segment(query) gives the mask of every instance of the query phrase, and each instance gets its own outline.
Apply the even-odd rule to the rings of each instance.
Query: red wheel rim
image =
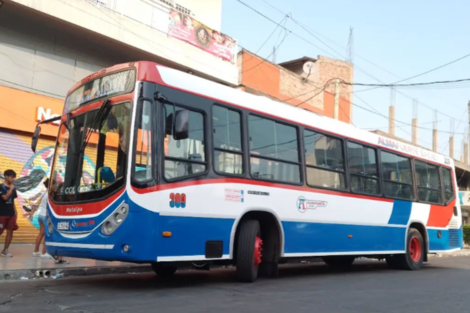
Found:
[[[421,258],[422,250],[421,244],[418,238],[414,237],[413,237],[410,242],[409,251],[410,256],[413,261],[415,262],[419,262]]]
[[[254,262],[255,266],[258,266],[262,261],[262,248],[263,242],[260,237],[257,236],[255,240],[254,258]]]

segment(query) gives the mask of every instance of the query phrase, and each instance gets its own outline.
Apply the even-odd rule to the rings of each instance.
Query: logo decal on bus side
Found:
[[[183,192],[182,194],[178,193],[171,193],[170,196],[170,202],[169,204],[171,208],[185,208],[186,206],[186,196]]]
[[[328,203],[327,201],[315,200],[308,200],[301,196],[301,197],[298,198],[297,203],[297,210],[298,208],[299,212],[304,213],[308,210],[314,210],[319,207],[326,207]]]

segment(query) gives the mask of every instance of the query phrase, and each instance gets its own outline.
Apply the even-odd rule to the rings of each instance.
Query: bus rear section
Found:
[[[108,260],[151,263],[159,275],[171,275],[183,264],[205,269],[213,265],[235,264],[240,281],[254,281],[258,275],[276,276],[280,263],[321,257],[330,266],[348,267],[359,257],[386,259],[392,268],[419,269],[429,254],[463,248],[461,215],[452,161],[442,156],[359,130],[349,125],[302,111],[264,98],[252,96],[196,77],[147,62],[137,62],[112,68],[91,76],[75,86],[68,95],[59,133],[51,174],[46,238],[48,252],[55,255]]]

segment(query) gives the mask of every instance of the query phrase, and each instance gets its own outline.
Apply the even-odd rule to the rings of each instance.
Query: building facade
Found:
[[[112,65],[140,60],[149,60],[184,71],[230,86],[238,85],[238,73],[236,61],[236,41],[220,33],[222,0],[193,1],[189,0],[174,1],[168,0],[143,1],[105,0],[48,0],[46,5],[43,0],[2,0],[0,8],[0,170],[13,169],[19,174],[18,189],[19,230],[15,234],[14,242],[32,242],[37,234],[37,220],[29,221],[23,216],[44,190],[41,180],[48,174],[58,128],[55,124],[43,126],[37,152],[33,154],[30,147],[32,134],[37,122],[62,113],[64,97],[73,84],[94,72]],[[196,30],[201,33],[206,42],[196,40]]]

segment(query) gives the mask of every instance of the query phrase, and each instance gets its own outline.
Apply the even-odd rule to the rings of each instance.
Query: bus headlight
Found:
[[[112,213],[110,217],[107,218],[102,225],[101,229],[101,233],[108,236],[112,234],[124,221],[127,217],[129,212],[128,205],[124,202],[120,207]]]
[[[107,221],[103,224],[102,229],[102,233],[106,235],[109,235],[113,233],[116,227],[110,221]]]

